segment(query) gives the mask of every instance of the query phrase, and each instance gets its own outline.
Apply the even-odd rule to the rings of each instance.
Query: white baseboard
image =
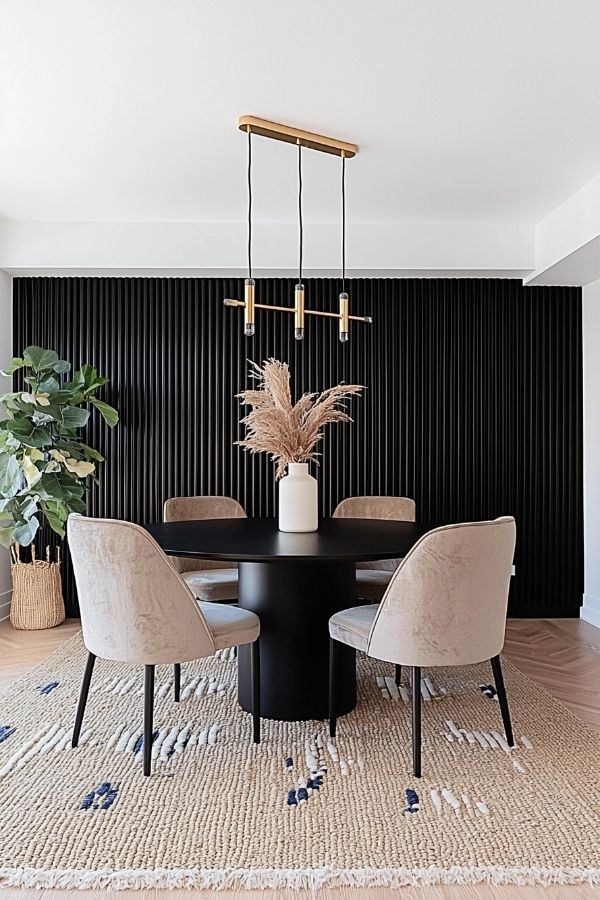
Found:
[[[12,591],[10,590],[0,594],[0,621],[8,619],[9,615],[11,599]]]
[[[589,594],[584,594],[584,603],[580,613],[580,618],[597,627],[600,628],[600,599]]]

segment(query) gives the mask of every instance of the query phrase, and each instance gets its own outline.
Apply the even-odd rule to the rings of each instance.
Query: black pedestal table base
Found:
[[[261,620],[260,654],[262,715],[268,718],[289,721],[328,718],[328,674],[329,652],[328,621],[331,615],[356,603],[355,565],[357,561],[373,561],[403,557],[430,527],[424,523],[357,519],[323,519],[315,532],[293,534],[279,531],[276,519],[237,518],[148,524],[147,529],[167,553],[180,557],[236,562],[239,567],[239,605],[258,614]],[[356,703],[355,656],[353,649],[341,644],[336,659],[337,678],[334,683],[337,713],[341,716],[352,710]],[[239,701],[246,711],[252,710],[250,647],[241,647],[239,654]]]
[[[261,621],[260,651],[261,663],[261,715],[266,718],[288,721],[328,718],[329,633],[328,620],[335,613],[356,604],[355,564],[351,562],[281,561],[277,562],[239,562],[239,606],[257,613]],[[344,715],[353,709],[356,703],[355,651],[344,645],[340,645],[336,694],[338,715]],[[238,648],[238,698],[243,710],[252,711],[251,653],[249,645]]]

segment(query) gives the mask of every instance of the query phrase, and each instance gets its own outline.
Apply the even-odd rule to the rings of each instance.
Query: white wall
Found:
[[[527,285],[588,285],[600,277],[600,174],[569,198],[536,225],[535,248],[536,270],[524,280]]]
[[[596,281],[583,289],[583,367],[584,389],[584,538],[585,572],[584,604],[581,617],[600,627],[600,348],[600,281]]]
[[[246,226],[244,222],[20,222],[0,219],[0,268],[15,274],[87,274],[231,276],[244,276],[246,263]],[[347,271],[350,276],[408,277],[415,276],[520,277],[534,268],[534,226],[504,223],[455,224],[411,224],[349,223],[347,231]],[[294,276],[297,270],[297,223],[256,222],[253,231],[253,266],[256,276]],[[340,263],[340,229],[338,223],[305,223],[304,275],[337,276]]]
[[[0,270],[0,368],[6,367],[12,356],[12,278]],[[0,547],[0,620],[8,617],[11,591],[12,586],[8,552]],[[2,378],[0,382],[0,394],[10,389],[10,380]]]

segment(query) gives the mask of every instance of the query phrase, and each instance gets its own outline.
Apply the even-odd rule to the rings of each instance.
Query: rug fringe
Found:
[[[454,866],[447,869],[432,866],[419,869],[393,868],[374,868],[340,869],[333,867],[310,869],[231,869],[221,870],[179,869],[101,870],[90,872],[83,870],[42,870],[31,868],[0,868],[0,883],[5,886],[26,888],[101,889],[109,888],[113,890],[156,888],[168,889],[187,888],[220,890],[227,889],[311,889],[340,886],[369,887],[381,886],[394,887],[488,883],[495,885],[538,885],[542,886],[580,884],[600,885],[600,868],[492,867],[468,867]]]

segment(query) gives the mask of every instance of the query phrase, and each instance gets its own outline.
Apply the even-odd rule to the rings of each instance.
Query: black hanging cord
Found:
[[[302,203],[302,190],[303,186],[302,179],[302,146],[299,142],[298,147],[298,209],[299,231],[299,269],[298,284],[302,283],[303,249],[303,226]]]
[[[342,153],[341,193],[342,201],[342,292],[345,293],[346,258],[346,208],[345,185],[345,166],[346,158]]]
[[[248,259],[248,278],[252,279],[251,241],[252,243],[252,182],[251,178],[252,160],[252,145],[251,141],[252,133],[248,128],[248,156],[247,174],[248,196],[248,245],[247,249]]]

